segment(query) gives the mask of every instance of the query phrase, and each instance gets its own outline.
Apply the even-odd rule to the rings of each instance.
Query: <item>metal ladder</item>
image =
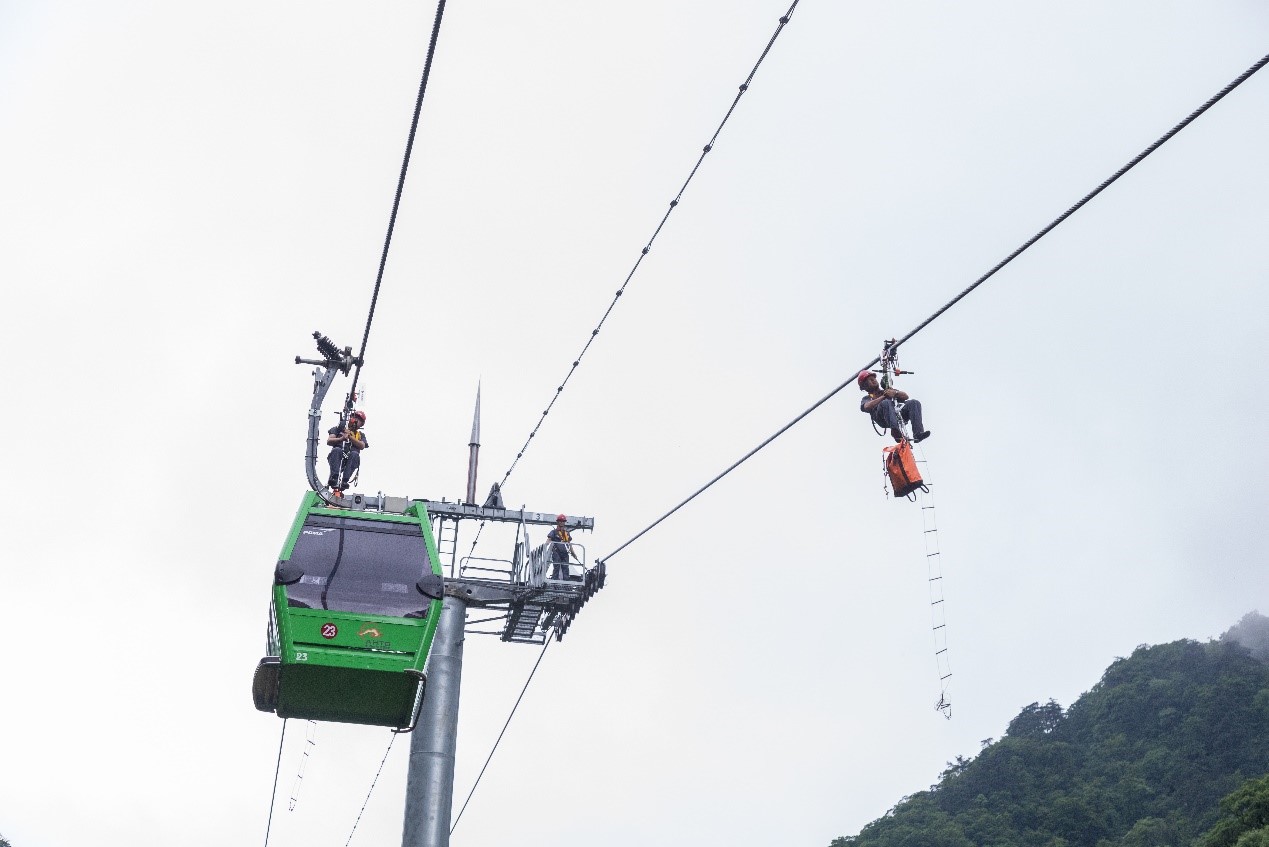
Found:
[[[502,641],[521,643],[544,644],[550,630],[539,627],[539,620],[546,607],[546,603],[531,600],[526,602],[512,604],[502,636]]]
[[[937,672],[939,677],[940,696],[935,708],[947,718],[951,719],[951,705],[948,694],[952,673],[948,654],[947,635],[947,623],[943,590],[943,576],[933,491],[928,487],[918,494],[921,510],[931,612],[931,619]],[[927,463],[923,451],[917,445],[920,455],[916,460],[921,466]]]
[[[438,526],[436,536],[437,551],[443,567],[447,555],[449,559],[450,575],[454,577],[454,570],[457,560],[458,520],[449,521],[442,517],[438,519]]]

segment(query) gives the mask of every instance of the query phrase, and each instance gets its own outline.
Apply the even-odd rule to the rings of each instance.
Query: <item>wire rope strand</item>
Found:
[[[489,765],[514,716],[552,641],[548,637],[511,711],[462,806],[450,829],[450,835],[452,835],[462,817]]]
[[[345,845],[346,847],[350,844],[354,834],[376,786],[394,742],[397,735],[394,731],[391,735],[387,748],[376,773],[366,797],[351,830]]]
[[[553,395],[499,483],[499,488],[503,487],[534,438],[606,322],[659,235],[707,156],[712,150],[720,134],[734,112],[741,98],[748,90],[759,68],[770,52],[775,42],[789,21],[800,0],[793,0],[787,11],[779,19],[777,26],[745,80],[740,86],[724,116],[700,154],[689,174],[674,197],[628,273]],[[485,525],[483,520],[472,543],[471,551],[475,551]]]
[[[502,479],[500,486],[508,479],[557,400],[607,320],[660,233],[707,156],[712,150],[720,134],[734,112],[741,98],[749,88],[758,70],[791,17],[800,0],[795,0],[780,19],[777,26],[745,80],[740,86],[724,116],[700,154],[697,160],[650,237],[643,247],[620,287],[615,294],[558,388]]]
[[[267,847],[271,830],[271,825],[274,809],[280,772],[280,768],[287,723],[287,718],[283,719],[279,744],[276,767],[270,806],[267,820],[264,847]]]
[[[445,7],[447,0],[438,0],[435,16],[414,110],[392,206],[365,327],[360,351],[356,363],[349,395],[349,403],[355,393],[366,350],[394,230],[421,112],[422,105],[429,79]]]
[[[1033,245],[1156,150],[1262,68],[1269,63],[1269,54],[1267,54],[1232,81],[1126,164],[1002,260],[892,346],[895,350],[918,333]]]
[[[936,311],[890,347],[896,350],[1029,248],[1174,136],[1262,68],[1269,63],[1269,54],[1267,54],[1099,185]],[[597,560],[602,563],[623,550],[720,480],[856,380],[853,376],[837,386],[734,463],[645,528],[611,552]],[[875,357],[859,370],[868,370],[880,361],[880,357]]]

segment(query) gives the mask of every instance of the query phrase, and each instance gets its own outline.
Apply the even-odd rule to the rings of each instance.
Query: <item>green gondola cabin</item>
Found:
[[[443,580],[428,514],[422,503],[410,503],[399,513],[334,509],[314,492],[306,494],[276,566],[267,639],[267,656],[259,661],[252,686],[256,708],[284,717],[405,728],[413,727],[426,688],[425,668],[441,610]]]

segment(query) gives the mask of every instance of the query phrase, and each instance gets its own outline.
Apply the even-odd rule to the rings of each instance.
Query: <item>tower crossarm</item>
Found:
[[[480,506],[470,503],[442,502],[421,500],[430,515],[452,519],[473,518],[483,520],[546,526],[555,526],[558,514]],[[571,530],[594,530],[594,517],[567,515],[566,526]]]
[[[429,515],[452,520],[471,519],[544,526],[555,526],[558,514],[482,506],[468,503],[451,502],[380,495],[346,494],[341,497],[332,499],[332,503],[342,509],[353,511],[377,511],[401,514],[413,503],[419,503],[425,506]],[[569,530],[579,530],[594,531],[594,517],[566,515],[566,525]]]

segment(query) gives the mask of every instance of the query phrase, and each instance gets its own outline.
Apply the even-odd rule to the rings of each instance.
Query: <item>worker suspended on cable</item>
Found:
[[[861,411],[870,414],[877,426],[883,429],[889,429],[895,441],[900,442],[905,439],[903,422],[912,424],[913,442],[919,442],[933,434],[923,428],[921,403],[904,392],[894,388],[881,388],[876,375],[867,369],[859,373],[857,380],[859,388],[866,393],[860,404]]]
[[[368,447],[368,441],[362,428],[366,420],[366,414],[358,410],[350,413],[347,424],[341,423],[329,430],[327,444],[333,448],[328,456],[330,474],[327,485],[334,491],[340,492],[349,487],[356,476],[360,466],[360,452]]]
[[[571,579],[580,580],[582,577],[572,577],[569,573],[569,567],[570,557],[581,563],[571,543],[571,536],[566,527],[567,516],[559,513],[556,520],[556,527],[548,533],[547,539],[551,543],[552,579]]]

